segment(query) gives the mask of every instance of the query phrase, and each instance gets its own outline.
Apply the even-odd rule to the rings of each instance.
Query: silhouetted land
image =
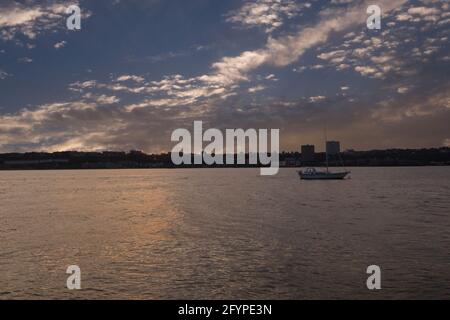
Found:
[[[177,168],[172,164],[170,153],[162,154],[146,154],[138,151],[122,152],[74,152],[39,153],[35,152],[29,153],[16,153],[0,154],[0,170],[73,169],[114,169],[137,168]],[[375,166],[423,166],[450,165],[450,147],[428,149],[398,149],[363,151],[346,151],[337,156],[330,156],[330,166]],[[301,154],[297,152],[281,152],[280,157],[280,167],[312,166],[325,166],[325,153],[315,153],[315,161],[303,162]],[[258,167],[261,165],[216,165],[212,167]],[[178,167],[188,168],[193,167],[203,167],[199,165],[183,165]]]

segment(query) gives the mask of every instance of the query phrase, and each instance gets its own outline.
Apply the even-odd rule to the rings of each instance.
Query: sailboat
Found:
[[[319,171],[314,168],[307,168],[306,170],[297,172],[302,180],[342,180],[346,178],[351,172],[346,170],[347,171],[339,172],[330,172],[329,167],[328,154],[326,151],[326,170],[324,171]]]
[[[302,180],[342,180],[346,178],[351,172],[350,171],[338,172],[334,173],[329,171],[328,166],[326,171],[318,171],[314,168],[307,168],[306,170],[297,172]]]
[[[313,168],[308,168],[303,171],[298,171],[299,176],[303,180],[342,180],[346,178],[351,172],[346,170],[342,172],[330,172],[329,167],[329,157],[327,148],[325,148],[326,158],[326,171],[320,171]],[[327,141],[327,130],[325,126],[325,141]],[[342,163],[342,158],[341,161]]]

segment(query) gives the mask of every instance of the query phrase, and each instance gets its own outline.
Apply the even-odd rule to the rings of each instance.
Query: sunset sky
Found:
[[[17,1],[1,0],[0,5],[0,152],[87,150],[142,150],[146,152],[170,151],[174,144],[170,140],[172,130],[179,128],[192,128],[193,121],[204,120],[204,128],[280,128],[281,150],[298,150],[301,144],[315,144],[322,150],[324,127],[327,123],[329,139],[340,140],[345,149],[366,149],[401,147],[431,147],[450,146],[450,8],[448,0],[374,0],[370,1],[336,0],[258,0],[248,1],[226,0],[163,0]],[[66,27],[66,7],[78,3],[83,14],[81,31],[69,31]],[[368,30],[366,7],[377,3],[383,10],[381,30]]]

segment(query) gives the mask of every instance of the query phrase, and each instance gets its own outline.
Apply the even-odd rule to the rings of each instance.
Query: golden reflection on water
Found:
[[[138,171],[124,170],[126,171],[86,171],[32,172],[12,172],[2,173],[2,178],[9,181],[8,197],[1,197],[3,208],[8,210],[2,212],[4,222],[1,227],[3,256],[8,257],[12,263],[0,266],[4,279],[8,280],[10,289],[0,288],[0,292],[8,292],[12,295],[22,296],[27,290],[19,290],[15,293],[14,287],[25,287],[40,285],[43,289],[35,297],[44,296],[53,290],[58,293],[65,276],[64,271],[67,265],[78,264],[82,267],[84,287],[104,287],[99,282],[108,281],[108,271],[117,276],[117,272],[123,272],[124,278],[129,277],[133,269],[132,265],[159,265],[158,256],[151,253],[152,248],[164,248],[166,242],[170,242],[171,236],[169,229],[176,224],[179,215],[170,198],[171,192],[164,180],[164,175],[153,174],[147,178]],[[18,279],[26,279],[26,283],[14,283]],[[145,248],[149,248],[146,255],[139,255]],[[29,271],[30,264],[33,268],[34,275]],[[25,257],[22,252],[30,252]],[[70,293],[76,297],[78,293]]]

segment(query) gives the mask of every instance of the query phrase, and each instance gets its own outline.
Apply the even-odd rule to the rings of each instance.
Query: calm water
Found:
[[[339,298],[450,298],[450,168],[354,168],[351,181],[300,181],[293,169],[283,169],[276,177],[261,177],[258,170],[246,169],[43,171],[0,172],[0,299],[21,298],[94,298],[171,299],[235,298],[292,299]],[[374,263],[382,268],[382,291],[373,292],[366,290],[366,267]],[[75,292],[66,290],[66,267],[73,264],[81,266],[83,290]]]

